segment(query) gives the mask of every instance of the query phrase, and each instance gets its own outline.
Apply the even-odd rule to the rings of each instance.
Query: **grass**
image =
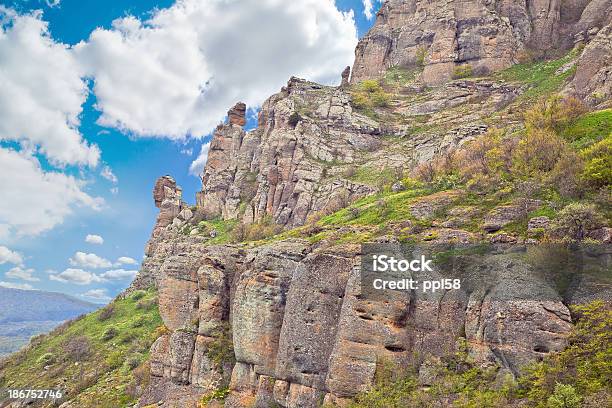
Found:
[[[529,88],[516,100],[520,102],[532,102],[544,96],[559,90],[563,83],[576,72],[574,67],[563,73],[556,74],[557,70],[577,57],[581,51],[580,47],[576,47],[566,55],[556,60],[549,60],[517,64],[494,75],[498,78],[508,82],[519,82],[529,85]]]
[[[360,166],[355,169],[353,176],[347,177],[352,181],[376,187],[391,185],[396,180],[395,173],[392,168],[384,168],[382,169],[371,166]]]
[[[229,243],[231,240],[231,232],[238,222],[238,220],[224,220],[219,218],[214,220],[202,221],[197,226],[199,236],[200,235],[210,236],[211,232],[215,231],[216,236],[209,239],[208,243],[212,245]]]
[[[8,388],[62,389],[66,397],[79,406],[115,407],[128,405],[136,401],[130,390],[136,381],[134,373],[138,371],[148,373],[147,364],[150,346],[157,337],[157,329],[162,323],[157,306],[157,294],[153,289],[145,292],[137,292],[129,298],[114,300],[112,314],[101,321],[100,316],[106,309],[101,309],[70,322],[64,324],[47,335],[39,336],[25,349],[10,356],[0,367],[0,388]],[[66,351],[66,344],[76,338],[86,338],[89,345],[89,353],[75,361],[75,357]],[[104,340],[106,334],[110,328],[116,329],[116,334],[112,339]]]
[[[588,147],[601,140],[612,133],[612,108],[588,113],[582,116],[569,126],[561,131],[561,136],[572,144],[574,148],[581,150]]]

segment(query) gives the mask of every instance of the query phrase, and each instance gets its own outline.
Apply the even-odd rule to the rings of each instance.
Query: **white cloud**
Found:
[[[139,262],[130,257],[124,256],[118,258],[117,263],[118,264],[133,265],[137,265],[138,263]]]
[[[191,164],[189,170],[189,174],[199,177],[204,170],[206,163],[210,145],[210,143],[205,143],[207,144],[202,145],[201,150],[198,156]]]
[[[42,21],[40,12],[20,16],[6,7],[0,6],[0,103],[0,140],[18,141],[26,149],[31,151],[38,150],[49,158],[52,163],[57,165],[76,164],[95,166],[99,159],[100,153],[98,147],[85,143],[78,130],[80,122],[79,117],[88,92],[87,83],[83,80],[84,72],[76,60],[70,47],[54,41],[50,36],[48,30],[48,23]]]
[[[110,189],[111,194],[116,195],[119,193],[119,189],[116,187],[114,187]]]
[[[57,7],[60,5],[61,0],[45,0],[46,3],[48,7],[52,8]]]
[[[11,263],[17,265],[21,265],[23,262],[23,258],[21,254],[17,252],[13,251],[8,248],[4,246],[0,246],[0,264]]]
[[[112,263],[106,259],[99,256],[93,253],[86,253],[78,251],[73,257],[69,259],[70,264],[73,266],[88,268],[104,268],[111,267]]]
[[[189,136],[204,136],[214,128],[234,103],[241,99],[251,107],[261,104],[266,97],[275,92],[293,75],[325,83],[338,83],[343,68],[352,63],[357,38],[353,14],[340,12],[331,0],[304,0],[300,1],[254,0],[233,1],[221,0],[178,0],[172,7],[156,11],[150,20],[143,22],[131,16],[115,20],[112,29],[96,29],[88,39],[75,47],[77,57],[88,74],[95,78],[94,92],[97,98],[97,107],[102,113],[98,123],[131,132],[135,136],[158,136],[179,139]]]
[[[43,171],[38,160],[26,154],[9,149],[0,148],[0,184],[3,198],[0,202],[0,229],[9,232],[2,235],[13,233],[20,235],[36,235],[48,230],[59,224],[74,211],[75,207],[87,207],[94,210],[101,210],[103,199],[92,197],[82,190],[84,183],[76,178],[58,172],[48,171]]]
[[[370,20],[375,16],[374,7],[374,5],[380,2],[379,0],[362,0],[363,5],[364,9],[364,14],[367,19]]]
[[[97,300],[106,301],[110,300],[111,298],[108,294],[106,289],[101,288],[103,289],[92,289],[82,294],[81,296],[84,297]]]
[[[101,172],[101,176],[114,184],[118,183],[118,179],[112,171],[112,169],[108,166],[104,166]]]
[[[15,289],[28,290],[32,290],[34,289],[31,284],[23,283],[16,283],[10,282],[0,281],[0,287]]]
[[[14,267],[4,274],[7,278],[18,279],[29,281],[39,281],[40,279],[31,275],[34,273],[34,269],[28,268],[30,269],[25,269],[21,267]]]
[[[136,270],[131,270],[118,269],[114,270],[110,270],[105,272],[100,275],[101,278],[109,280],[113,280],[132,279],[136,276],[137,272]]]
[[[100,245],[104,243],[104,240],[102,236],[93,234],[88,234],[85,239],[85,242],[92,244]]]
[[[87,285],[94,282],[101,282],[104,280],[96,274],[81,269],[69,268],[58,274],[52,274],[48,276],[52,280],[61,282],[66,283],[71,283],[79,285]]]

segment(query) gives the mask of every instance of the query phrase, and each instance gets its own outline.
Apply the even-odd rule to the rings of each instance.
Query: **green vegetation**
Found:
[[[373,389],[360,393],[348,407],[353,408],[389,408],[415,406],[448,406],[470,408],[515,406],[545,408],[566,408],[581,407],[583,402],[590,402],[591,406],[609,406],[612,402],[612,312],[601,300],[590,304],[572,308],[574,316],[578,320],[569,338],[569,346],[563,351],[550,354],[541,362],[525,367],[524,374],[517,382],[510,373],[501,377],[497,367],[484,368],[476,364],[468,355],[466,342],[460,342],[457,353],[445,357],[431,368],[435,381],[430,387],[419,387],[417,372],[410,368],[402,369],[384,360],[378,362]]]
[[[461,65],[457,66],[454,68],[452,78],[455,79],[461,79],[471,77],[473,74],[472,66],[468,64],[464,64],[466,65]]]
[[[208,243],[212,245],[217,244],[223,244],[231,241],[231,232],[238,223],[238,220],[224,220],[220,218],[204,221],[199,222],[196,228],[198,234],[210,237]]]
[[[388,69],[384,74],[383,81],[386,86],[393,87],[400,87],[408,85],[414,81],[419,71],[415,69],[410,69],[396,66]]]
[[[369,116],[375,115],[373,109],[378,108],[385,107],[389,105],[392,96],[385,91],[377,80],[365,80],[353,87],[351,94],[351,102],[354,107]]]
[[[204,395],[198,405],[200,407],[206,407],[212,401],[224,401],[230,393],[229,388],[225,387],[226,388],[221,388],[210,392]]]
[[[160,332],[156,328],[162,324],[156,304],[157,295],[154,290],[136,292],[129,297],[115,300],[111,305],[90,314],[66,323],[46,335],[37,336],[25,349],[7,358],[0,368],[0,388],[23,388],[62,389],[67,399],[74,400],[77,406],[117,407],[130,405],[138,398],[137,389],[141,389],[149,380],[148,359],[149,348]]]
[[[569,63],[580,55],[581,49],[579,45],[566,55],[556,60],[530,61],[514,65],[507,69],[496,74],[495,76],[505,81],[512,82],[520,82],[529,85],[529,89],[517,99],[520,102],[532,102],[540,98],[551,94],[559,90],[565,81],[575,72],[575,68],[571,68],[559,71],[563,66]]]
[[[390,168],[384,168],[382,169],[364,165],[365,166],[353,167],[348,169],[345,175],[350,180],[360,183],[378,187],[387,187],[397,180],[394,170]]]
[[[612,135],[612,109],[607,109],[588,113],[579,118],[564,129],[560,133],[562,137],[572,143],[575,148],[580,149],[586,148]]]

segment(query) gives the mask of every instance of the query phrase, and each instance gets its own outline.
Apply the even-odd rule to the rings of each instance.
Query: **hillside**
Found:
[[[170,175],[160,177],[153,187],[153,201],[159,210],[141,269],[129,289],[108,307],[69,324],[37,340],[0,366],[1,386],[66,386],[65,407],[99,406],[268,408],[363,407],[592,407],[612,404],[612,274],[609,261],[612,231],[612,25],[609,1],[494,1],[387,1],[383,5],[374,26],[357,47],[355,65],[343,72],[341,86],[325,86],[295,77],[262,104],[256,129],[245,131],[246,105],[238,102],[214,132],[195,206],[184,203],[181,189]],[[434,292],[417,289],[371,292],[371,258],[378,254],[434,261],[434,270],[412,270],[406,277],[423,282],[457,282]],[[87,353],[64,353],[85,348]]]
[[[29,338],[40,333],[47,332],[65,321],[94,310],[100,306],[71,297],[64,294],[40,291],[30,291],[4,288],[0,287],[0,356],[15,351],[28,342]]]

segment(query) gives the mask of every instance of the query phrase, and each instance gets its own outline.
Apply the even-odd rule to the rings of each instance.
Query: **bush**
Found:
[[[38,358],[37,362],[42,365],[44,366],[52,364],[55,362],[55,356],[52,352],[47,352]]]
[[[224,323],[214,331],[213,336],[212,334],[213,340],[208,345],[206,353],[211,362],[218,367],[220,367],[227,363],[233,364],[235,360],[231,328],[229,324]]]
[[[557,135],[554,131],[545,129],[529,129],[522,140],[518,144],[514,152],[512,170],[516,175],[524,177],[538,177],[544,173],[552,171],[559,160],[564,154],[568,154],[570,149],[566,142]]]
[[[581,408],[581,399],[574,388],[568,384],[568,385],[557,383],[553,395],[550,396],[547,401],[547,408]]]
[[[537,129],[546,129],[558,132],[566,127],[587,111],[583,103],[579,100],[573,97],[563,98],[557,95],[545,100],[541,101],[536,104],[530,109],[526,111],[524,116],[525,124],[528,130]]]
[[[584,190],[582,181],[580,176],[584,168],[584,163],[578,154],[568,148],[560,157],[550,174],[550,183],[555,186],[562,197],[580,197]]]
[[[559,232],[575,241],[583,241],[587,232],[601,227],[605,224],[602,216],[598,212],[594,205],[590,204],[576,203],[571,203],[560,211],[556,222],[556,226]]]
[[[133,301],[137,301],[143,298],[146,294],[146,292],[142,290],[138,290],[132,293],[131,298]]]
[[[587,184],[596,188],[608,186],[612,184],[612,134],[583,151],[582,156],[586,161],[582,175],[582,177]]]
[[[354,107],[358,109],[371,109],[374,107],[387,107],[391,99],[390,94],[386,93],[378,81],[374,80],[364,80],[357,86],[357,90],[351,94],[351,102]]]
[[[423,46],[422,46],[417,49],[415,56],[416,60],[416,65],[422,67],[425,65],[425,59],[427,55],[427,48]]]
[[[129,369],[132,370],[136,369],[141,363],[141,358],[138,356],[133,356],[129,358],[128,358],[127,362],[126,362]]]
[[[104,321],[109,319],[113,316],[114,312],[114,306],[113,304],[109,304],[101,310],[98,316],[98,320],[100,321]]]
[[[84,336],[77,336],[69,339],[67,343],[63,347],[64,352],[67,357],[76,362],[83,361],[89,356],[91,349],[90,341],[88,337]]]
[[[105,341],[107,341],[113,338],[118,334],[118,330],[114,327],[108,327],[104,332],[102,336],[102,340]]]
[[[468,64],[464,64],[466,65],[460,65],[455,67],[453,73],[452,78],[455,79],[459,79],[471,77],[473,74],[472,66]]]

